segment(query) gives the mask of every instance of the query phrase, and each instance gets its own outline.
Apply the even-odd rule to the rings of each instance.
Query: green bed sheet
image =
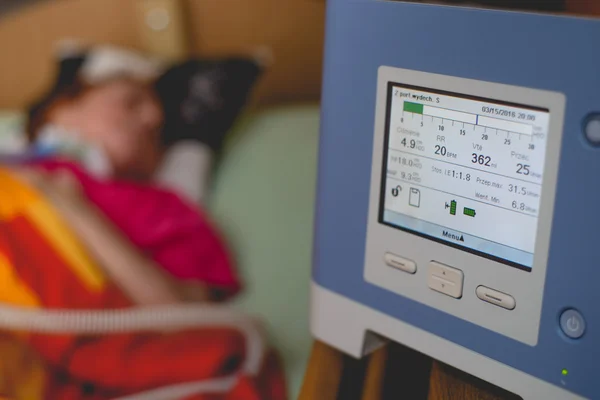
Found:
[[[317,105],[304,105],[273,108],[247,116],[237,126],[217,171],[209,204],[209,211],[228,240],[246,285],[245,291],[235,302],[240,309],[262,316],[267,323],[272,342],[280,352],[285,364],[291,399],[297,398],[310,351],[311,341],[308,322],[313,220],[317,167],[317,155],[319,124],[319,109]]]

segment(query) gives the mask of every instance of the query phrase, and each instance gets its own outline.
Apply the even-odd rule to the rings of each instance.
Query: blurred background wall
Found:
[[[314,101],[319,99],[324,35],[325,0],[181,0],[184,6],[183,16],[191,53],[206,56],[217,56],[248,53],[260,46],[268,46],[276,61],[254,96],[261,105],[292,101]],[[0,56],[3,74],[0,74],[0,108],[22,108],[42,90],[52,76],[53,66],[50,60],[58,38],[75,38],[92,43],[110,43],[145,50],[142,31],[144,24],[140,19],[139,5],[143,0],[0,0]],[[566,9],[578,13],[587,13],[600,8],[598,0],[447,0],[434,2],[556,12]],[[155,0],[168,2],[173,0]]]
[[[195,54],[210,56],[246,54],[265,44],[272,51],[276,61],[272,69],[263,81],[257,95],[262,103],[273,103],[289,100],[315,100],[319,97],[324,29],[325,0],[184,0],[184,16],[191,51]],[[0,20],[0,55],[3,71],[11,71],[0,75],[0,108],[20,108],[33,98],[50,79],[53,69],[51,58],[57,38],[76,38],[91,43],[106,42],[143,50],[136,0],[36,0],[0,0],[0,11],[6,11]]]

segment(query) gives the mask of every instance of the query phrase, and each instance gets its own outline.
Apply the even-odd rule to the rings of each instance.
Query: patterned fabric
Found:
[[[172,66],[156,80],[155,88],[165,113],[165,124],[162,134],[162,142],[168,146],[184,140],[195,140],[205,144],[219,154],[227,134],[246,104],[254,86],[262,72],[262,68],[256,60],[241,58],[221,59],[223,60],[193,59]]]
[[[0,337],[0,377],[0,396],[4,394],[16,400],[25,399],[112,399],[178,384],[207,382],[202,394],[189,398],[207,400],[285,399],[285,387],[277,359],[273,354],[266,355],[256,375],[249,375],[241,368],[251,349],[241,330],[217,324],[211,327],[179,330],[174,327],[157,331],[95,335],[5,331]],[[81,243],[48,202],[5,170],[0,169],[0,297],[0,304],[22,307],[23,311],[40,309],[51,310],[99,310],[132,308],[132,303],[95,263]],[[13,350],[4,353],[4,346]],[[0,312],[0,325],[4,321]],[[30,391],[26,393],[20,389],[26,388]]]

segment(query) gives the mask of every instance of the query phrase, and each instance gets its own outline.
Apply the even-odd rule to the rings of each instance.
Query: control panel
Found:
[[[527,270],[532,266],[540,203],[549,120],[549,110],[530,106],[520,105],[389,82],[388,87],[388,117],[386,129],[385,183],[384,204],[380,218],[383,223],[413,232]]]
[[[530,345],[537,344],[549,243],[550,219],[542,216],[551,214],[553,208],[565,102],[563,94],[388,67],[379,68],[369,217],[365,254],[365,278],[369,282]]]
[[[547,15],[403,1],[329,0],[324,70],[311,301],[311,331],[316,338],[358,358],[367,354],[385,340],[392,340],[527,399],[569,400],[600,399],[596,368],[600,347],[600,309],[597,302],[600,180],[596,179],[600,168],[600,52],[591,50],[600,37],[600,20],[561,15]]]

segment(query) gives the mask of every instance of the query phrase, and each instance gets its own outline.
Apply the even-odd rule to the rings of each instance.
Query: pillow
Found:
[[[163,143],[168,146],[182,140],[198,140],[216,151],[220,151],[225,137],[245,105],[249,94],[261,72],[261,67],[255,59],[232,58],[220,60],[210,60],[192,59],[176,65],[167,70],[156,82],[155,87],[165,112],[165,124],[162,137]]]

